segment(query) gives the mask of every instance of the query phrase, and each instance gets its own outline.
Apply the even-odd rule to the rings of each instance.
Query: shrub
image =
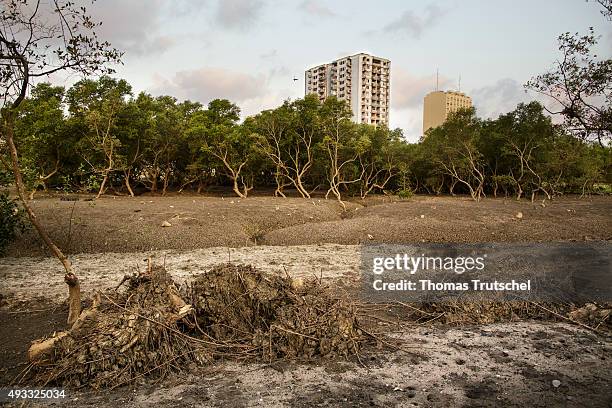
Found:
[[[407,199],[413,196],[413,191],[409,189],[403,189],[398,192],[398,197],[402,199]]]
[[[0,193],[0,255],[4,254],[9,244],[13,242],[18,231],[23,231],[25,227],[23,211],[20,209],[15,200],[10,199],[7,193]]]

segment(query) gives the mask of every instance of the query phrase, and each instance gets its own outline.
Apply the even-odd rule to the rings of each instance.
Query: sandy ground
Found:
[[[71,257],[74,269],[82,284],[82,290],[85,297],[97,290],[102,290],[119,283],[124,275],[146,270],[148,257],[156,264],[163,264],[177,282],[183,282],[203,272],[217,264],[229,262],[255,265],[262,270],[283,274],[288,273],[294,277],[308,277],[313,275],[350,284],[358,279],[360,262],[359,247],[333,244],[282,247],[264,246],[233,248],[221,247],[184,251],[169,250],[132,253],[104,253],[75,255]],[[13,308],[29,304],[33,299],[43,303],[50,302],[62,302],[66,296],[66,286],[63,280],[63,269],[55,258],[43,257],[0,258],[0,295]]]
[[[147,257],[164,264],[177,281],[187,280],[215,264],[229,261],[252,264],[263,270],[295,276],[316,275],[353,289],[359,282],[359,246],[360,242],[509,242],[609,240],[612,236],[612,198],[596,197],[589,200],[562,198],[546,205],[491,199],[478,204],[464,198],[420,197],[406,201],[373,200],[349,204],[350,212],[343,215],[335,202],[322,200],[278,199],[256,197],[245,200],[198,197],[176,197],[118,198],[106,197],[101,200],[72,202],[49,198],[36,201],[35,206],[56,240],[69,252],[87,297],[93,290],[114,287],[124,275],[145,267]],[[104,393],[69,391],[69,398],[56,405],[103,407],[193,406],[236,407],[274,406],[381,407],[477,407],[518,406],[611,407],[612,338],[609,333],[594,333],[566,323],[525,321],[472,327],[404,324],[396,327],[381,322],[381,331],[392,331],[404,343],[405,351],[369,348],[358,359],[308,362],[283,361],[270,365],[221,362],[211,367],[200,368],[156,382],[150,380]],[[59,264],[44,252],[30,230],[11,247],[8,256],[0,260],[0,384],[9,384],[23,365],[29,341],[64,327],[66,289]],[[166,219],[172,227],[160,227]],[[553,386],[552,380],[560,381],[560,387]]]
[[[57,402],[59,406],[113,407],[118,403],[126,407],[172,406],[215,407],[310,407],[315,406],[338,407],[448,407],[453,406],[476,407],[519,406],[608,407],[612,397],[609,374],[612,370],[612,335],[596,334],[572,325],[556,322],[519,322],[458,328],[431,324],[427,326],[405,323],[396,326],[380,322],[380,332],[393,332],[394,337],[402,340],[404,350],[367,348],[358,359],[305,362],[280,361],[270,365],[222,362],[211,367],[197,368],[182,376],[175,375],[161,382],[147,381],[107,393],[69,391],[68,400]],[[264,246],[237,248],[212,248],[189,251],[157,251],[146,253],[109,253],[76,255],[72,258],[86,293],[115,285],[123,275],[145,267],[147,257],[163,263],[178,282],[188,280],[215,264],[228,261],[253,264],[266,271],[307,277],[314,271],[325,279],[354,288],[359,280],[359,247],[333,244],[282,247]],[[57,262],[49,257],[0,258],[3,300],[9,302],[0,311],[0,361],[0,384],[9,384],[23,366],[24,356],[30,340],[63,327],[66,314],[65,305],[60,305],[66,294]],[[552,386],[553,379],[562,382],[559,387]]]
[[[363,356],[363,365],[353,362],[340,361],[305,365],[280,363],[272,366],[225,364],[198,375],[170,380],[167,385],[144,387],[120,396],[120,401],[127,407],[145,407],[154,404],[160,407],[172,407],[179,403],[186,406],[248,407],[311,407],[315,406],[338,407],[453,407],[506,407],[510,406],[547,407],[555,406],[574,407],[607,407],[612,398],[609,375],[612,364],[609,357],[612,347],[610,341],[603,343],[596,337],[563,324],[493,324],[487,328],[445,329],[411,327],[409,333],[401,335],[409,352],[380,352]],[[92,393],[73,397],[96,406],[106,406],[104,397]],[[562,382],[557,389],[552,384],[553,379]],[[603,370],[591,370],[599,366]]]
[[[612,338],[599,336],[564,323],[517,322],[476,327],[451,328],[410,326],[402,328],[402,333],[394,336],[404,341],[404,350],[367,350],[360,355],[361,362],[355,360],[313,361],[307,363],[279,361],[270,365],[227,362],[169,377],[162,382],[148,380],[107,392],[68,390],[66,400],[56,401],[54,406],[113,407],[208,407],[427,407],[608,407],[612,398],[609,375],[612,370]],[[556,388],[552,381],[560,381]]]
[[[168,197],[107,197],[94,201],[62,201],[57,198],[36,199],[32,204],[57,244],[68,253],[133,252],[166,249],[184,250],[215,247],[239,247],[259,245],[300,245],[330,243],[353,245],[368,241],[391,243],[420,242],[519,242],[577,240],[607,240],[612,238],[612,197],[577,198],[561,197],[545,204],[503,199],[486,199],[478,203],[464,197],[417,197],[407,200],[378,197],[348,203],[349,212],[343,213],[338,203],[333,200],[259,197],[245,199],[193,196],[172,196]],[[37,256],[47,254],[34,230],[24,233],[10,249],[7,256]],[[173,226],[165,228],[161,226],[165,220]],[[522,218],[515,217],[520,211]]]

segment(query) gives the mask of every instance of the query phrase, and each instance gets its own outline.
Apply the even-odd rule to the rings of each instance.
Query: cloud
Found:
[[[166,35],[161,35],[159,29],[163,28],[164,4],[161,0],[148,0],[145,8],[139,2],[127,2],[120,0],[106,0],[102,2],[96,2],[89,10],[96,21],[102,21],[103,25],[96,30],[101,39],[109,41],[113,47],[125,52],[127,56],[140,56],[162,53],[175,45],[175,39]]]
[[[205,67],[198,69],[178,72],[169,80],[159,76],[153,78],[157,84],[153,90],[153,94],[169,94],[181,99],[188,99],[201,102],[205,104],[215,98],[224,98],[236,103],[244,102],[265,95],[267,91],[267,84],[264,76],[256,76],[224,69],[209,67]]]
[[[404,70],[394,68],[391,77],[391,106],[398,109],[422,107],[424,96],[435,89],[436,76],[430,76],[416,77]],[[439,80],[439,89],[446,89],[452,84],[451,80],[442,76]]]
[[[403,131],[404,138],[409,142],[414,143],[418,142],[422,135],[422,124],[423,126],[422,117],[422,107],[397,109],[392,106],[390,113],[390,127],[395,128],[400,127]]]
[[[391,100],[390,125],[392,128],[399,127],[403,129],[405,138],[410,142],[414,143],[418,141],[422,135],[423,105],[423,100],[426,94],[434,90],[436,85],[436,79],[435,75],[423,76],[416,76],[407,71],[400,68],[392,68],[391,83]],[[443,90],[448,89],[452,86],[453,81],[443,76],[439,78],[439,89]]]
[[[260,16],[262,10],[265,5],[262,0],[219,0],[216,16],[216,20],[219,25],[225,28],[230,29],[245,30],[254,24]]]
[[[287,89],[282,89],[275,91],[271,91],[255,98],[244,101],[241,105],[242,118],[259,114],[261,111],[278,107],[286,100],[290,91]]]
[[[317,0],[304,0],[299,4],[298,8],[303,11],[314,16],[319,17],[333,17],[337,15],[334,12]]]
[[[275,66],[269,69],[268,77],[271,79],[277,79],[281,78],[286,77],[288,81],[292,79],[291,75],[290,77],[291,72],[289,68],[286,66],[283,65],[279,66]]]
[[[505,78],[497,81],[496,83],[472,90],[469,95],[472,97],[474,105],[480,117],[489,118],[496,118],[501,114],[506,113],[515,109],[518,103],[523,102],[528,102],[535,99],[524,91],[522,84],[515,80],[510,78]]]
[[[397,33],[406,34],[413,38],[419,38],[426,28],[428,28],[435,24],[445,13],[445,12],[435,5],[430,5],[426,7],[423,15],[418,15],[412,10],[408,10],[403,13],[396,19],[387,24],[383,29],[384,32],[391,33]]]
[[[260,54],[260,58],[263,59],[270,59],[274,58],[278,55],[278,51],[275,49],[273,49],[268,52]]]

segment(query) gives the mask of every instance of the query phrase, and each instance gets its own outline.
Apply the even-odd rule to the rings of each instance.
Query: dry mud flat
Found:
[[[362,362],[352,361],[277,362],[270,365],[227,362],[169,377],[162,381],[142,381],[131,386],[103,392],[69,390],[66,400],[55,401],[54,406],[71,407],[174,407],[178,406],[195,407],[412,407],[609,407],[612,396],[610,382],[612,342],[610,338],[603,338],[562,323],[547,324],[531,322],[522,322],[456,329],[452,328],[409,326],[396,336],[405,340],[406,351],[367,351],[361,355]],[[560,381],[556,388],[552,381]]]
[[[68,253],[133,252],[170,249],[183,250],[216,247],[239,247],[261,245],[291,245],[334,244],[353,245],[370,241],[386,243],[429,242],[471,243],[476,242],[515,242],[607,240],[612,238],[612,197],[597,196],[592,198],[560,197],[546,203],[487,198],[478,203],[464,197],[440,197],[418,196],[405,201],[387,197],[377,197],[349,202],[345,214],[335,200],[293,198],[253,197],[245,199],[180,195],[164,197],[104,197],[95,201],[63,201],[58,198],[37,198],[32,204],[57,244]],[[9,249],[9,256],[39,256],[47,254],[33,230],[28,230]],[[172,227],[161,227],[164,222],[170,223]]]
[[[189,374],[173,375],[163,381],[145,380],[132,386],[101,392],[69,390],[66,401],[58,401],[55,406],[124,407],[172,406],[233,407],[276,406],[381,407],[518,406],[609,407],[612,396],[610,384],[612,336],[587,331],[579,327],[557,322],[518,322],[469,327],[423,326],[412,324],[395,326],[380,321],[380,331],[393,331],[395,336],[403,340],[404,350],[368,347],[357,360],[280,361],[270,365],[220,362],[212,366],[190,370]],[[157,262],[164,263],[177,282],[191,279],[214,264],[228,261],[252,264],[263,270],[295,276],[307,276],[313,273],[353,289],[358,281],[359,256],[358,247],[328,244],[291,247],[210,248],[191,251],[161,251],[146,253],[81,254],[72,257],[87,296],[92,290],[113,287],[123,275],[145,265],[144,259],[150,256]],[[8,384],[22,363],[29,341],[62,327],[66,312],[58,304],[66,295],[57,262],[49,258],[4,258],[0,260],[1,292],[9,304],[0,310],[1,384]]]
[[[589,199],[561,198],[546,204],[487,199],[478,204],[464,198],[418,197],[403,202],[379,198],[349,205],[350,212],[342,214],[335,201],[254,197],[246,200],[180,196],[174,197],[103,198],[97,201],[61,201],[56,198],[42,198],[33,203],[61,248],[67,248],[82,283],[85,297],[97,289],[113,288],[126,273],[145,268],[147,257],[165,265],[176,281],[187,281],[213,265],[228,261],[251,264],[262,270],[302,277],[315,275],[353,289],[359,282],[359,242],[509,242],[609,240],[612,236],[612,201],[608,196]],[[69,397],[54,406],[125,407],[173,406],[234,407],[276,406],[381,407],[397,406],[414,407],[488,407],[511,406],[611,407],[612,337],[563,323],[525,321],[472,327],[421,326],[412,324],[394,328],[381,322],[381,331],[392,331],[404,341],[405,351],[369,348],[358,359],[277,362],[271,365],[222,362],[159,381],[150,380],[105,392],[69,390]],[[23,366],[29,341],[63,328],[66,289],[58,262],[45,256],[32,230],[27,232],[11,247],[7,258],[0,258],[0,362],[0,384],[7,384]],[[161,227],[162,221],[170,221],[172,227]]]
[[[271,366],[226,364],[184,377],[172,378],[159,385],[145,385],[124,390],[114,397],[126,407],[160,406],[268,407],[390,407],[394,406],[411,407],[608,407],[612,397],[609,375],[612,365],[610,359],[611,343],[564,324],[514,323],[462,329],[408,327],[399,337],[404,339],[408,352],[371,352],[362,358],[364,363],[340,361],[304,364],[276,363]],[[71,397],[87,406],[111,406],[107,396],[90,393]],[[558,389],[552,384],[554,380],[561,381]]]
[[[132,253],[113,253],[79,254],[70,257],[76,274],[81,279],[83,295],[86,297],[96,290],[102,290],[118,284],[125,275],[145,270],[149,258],[156,264],[165,266],[175,280],[181,283],[218,264],[228,262],[253,265],[264,271],[279,273],[288,273],[293,277],[310,277],[314,275],[350,286],[354,285],[358,277],[360,262],[359,245],[349,246],[332,244],[283,247],[265,246],[234,248],[217,247],[185,251],[169,250]],[[0,293],[5,301],[13,307],[30,303],[34,300],[42,302],[62,302],[66,296],[66,286],[63,280],[61,266],[55,258],[43,257],[0,258]]]

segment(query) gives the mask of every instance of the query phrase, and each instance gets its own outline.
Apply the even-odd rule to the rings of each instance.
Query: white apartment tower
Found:
[[[305,73],[305,94],[316,93],[321,101],[334,94],[338,99],[348,101],[352,110],[353,122],[377,125],[382,124],[389,125],[390,88],[390,60],[363,53],[354,55],[338,59],[330,63],[321,65],[308,69]]]

